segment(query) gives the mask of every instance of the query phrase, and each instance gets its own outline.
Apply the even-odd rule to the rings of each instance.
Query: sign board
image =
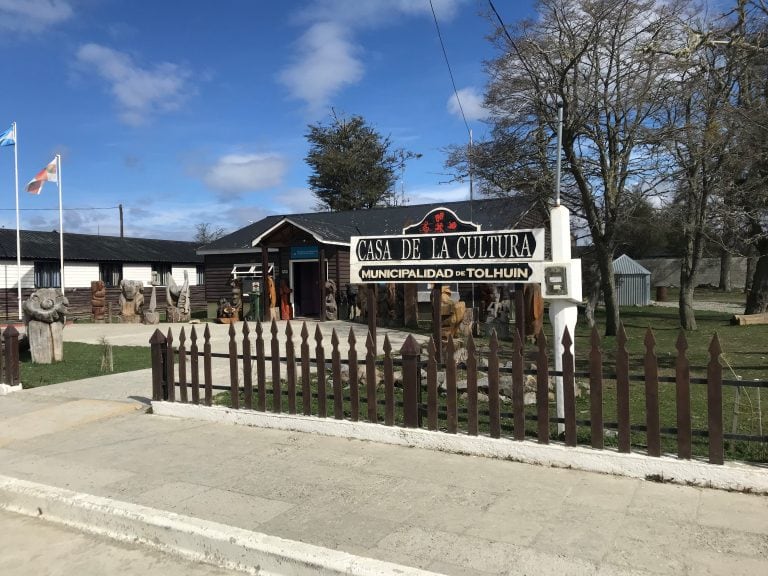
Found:
[[[308,246],[292,246],[290,249],[290,257],[292,260],[309,259],[317,259],[319,255],[319,249],[317,245],[312,245]]]
[[[398,236],[352,237],[350,247],[350,282],[357,283],[395,282],[400,283],[446,282],[470,283],[483,282],[511,282],[515,283],[542,282],[545,234],[544,229],[527,229],[523,230],[478,231],[461,233],[417,234],[406,234]]]
[[[480,230],[480,226],[474,223],[461,220],[453,211],[447,208],[442,207],[431,210],[420,222],[402,228],[402,235],[418,234],[443,233],[474,232]]]

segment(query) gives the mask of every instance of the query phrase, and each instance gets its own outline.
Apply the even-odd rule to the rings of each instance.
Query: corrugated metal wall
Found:
[[[615,274],[617,302],[619,306],[646,306],[650,304],[650,275],[646,274]]]

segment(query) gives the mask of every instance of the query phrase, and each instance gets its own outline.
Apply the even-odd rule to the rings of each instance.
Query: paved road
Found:
[[[315,435],[184,420],[145,413],[151,386],[148,369],[27,390],[0,398],[0,471],[6,476],[136,504],[354,554],[453,575],[619,575],[750,575],[768,573],[768,497],[673,485]],[[36,520],[1,515],[0,532],[3,536],[0,574],[117,574],[107,563],[128,555],[145,574],[171,574],[180,564],[157,553],[117,545],[51,526],[49,547],[28,549],[27,557],[40,560],[34,571],[26,571],[17,554],[6,555],[9,535],[43,527]],[[109,325],[74,325],[64,331],[68,340],[107,337],[144,345],[152,328]],[[92,568],[80,563],[89,549],[100,559]],[[186,573],[219,574],[194,564]],[[70,549],[74,564],[61,564],[66,549]],[[217,341],[224,342],[227,334],[217,332]],[[11,549],[24,549],[12,539]]]
[[[2,540],[0,547],[0,573],[4,576],[106,576],[114,575],[129,576],[232,576],[237,573],[210,565],[188,561],[140,545],[121,542],[88,534],[37,518],[20,515],[0,510],[0,532]]]
[[[730,302],[719,302],[701,300],[692,302],[694,310],[711,311],[733,314],[744,314],[745,304],[738,304]],[[679,308],[679,303],[676,301],[667,301],[661,302],[653,300],[652,305],[657,306],[675,308]]]
[[[228,352],[228,347],[230,325],[211,323],[207,324],[163,324],[155,326],[136,324],[113,324],[75,323],[66,326],[63,332],[64,341],[71,341],[98,344],[105,338],[113,345],[124,345],[149,346],[149,341],[157,328],[165,335],[171,327],[176,345],[182,328],[184,328],[188,346],[193,325],[198,337],[198,345],[202,348],[204,331],[207,325],[210,332],[212,351],[217,352]],[[296,320],[290,322],[297,354],[301,343],[301,331],[306,323],[310,353],[314,356],[318,331],[322,337],[326,350],[330,351],[332,334],[335,331],[339,340],[339,350],[344,355],[349,347],[350,328],[356,340],[356,349],[359,355],[364,355],[368,330],[367,325],[342,321],[319,322],[314,320]],[[377,328],[377,350],[381,350],[385,339],[389,339],[391,345],[394,350],[399,350],[409,333],[395,329]],[[275,323],[281,350],[286,338],[285,333],[288,322],[280,321]],[[271,336],[271,324],[262,323],[263,336],[266,340],[265,348],[269,351],[269,340]],[[238,345],[242,342],[243,322],[239,322],[234,325]],[[255,339],[255,324],[251,322],[249,325],[251,341]],[[420,340],[428,340],[425,336],[413,335]]]
[[[87,386],[55,395],[56,386],[27,391],[0,398],[0,469],[4,475],[141,505],[367,557],[454,575],[626,575],[754,575],[768,573],[768,497],[651,482],[308,434],[201,422],[146,414],[143,404],[123,399],[124,387],[96,378],[90,386],[102,399],[113,386],[120,401],[87,398]]]

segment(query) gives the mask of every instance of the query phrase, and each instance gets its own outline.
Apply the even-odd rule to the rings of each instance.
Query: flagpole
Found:
[[[64,296],[65,288],[64,261],[64,249],[63,226],[62,188],[61,157],[58,153],[56,156],[57,170],[57,176],[59,199],[59,218],[60,240],[60,256],[61,268],[60,272],[62,297]]]
[[[19,320],[23,320],[22,307],[21,263],[20,236],[20,221],[19,198],[18,175],[18,138],[16,122],[13,122],[14,150],[15,182],[15,197],[16,219],[16,242],[17,264],[17,286],[18,314]]]

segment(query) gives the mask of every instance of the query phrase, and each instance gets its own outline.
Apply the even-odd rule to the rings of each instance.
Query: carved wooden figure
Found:
[[[166,282],[167,320],[170,322],[185,322],[189,321],[191,317],[190,296],[188,274],[186,270],[184,272],[184,282],[181,287],[177,285],[170,273],[167,274]]]
[[[104,282],[100,280],[91,281],[91,299],[93,320],[98,323],[104,322],[106,305],[106,290]]]
[[[140,281],[124,279],[120,281],[120,291],[119,301],[121,309],[121,322],[128,323],[137,323],[141,322],[144,299],[143,292],[143,283]]]
[[[24,319],[30,346],[31,355],[34,363],[49,364],[63,359],[63,329],[69,302],[58,289],[44,288],[36,291],[23,303]]]

